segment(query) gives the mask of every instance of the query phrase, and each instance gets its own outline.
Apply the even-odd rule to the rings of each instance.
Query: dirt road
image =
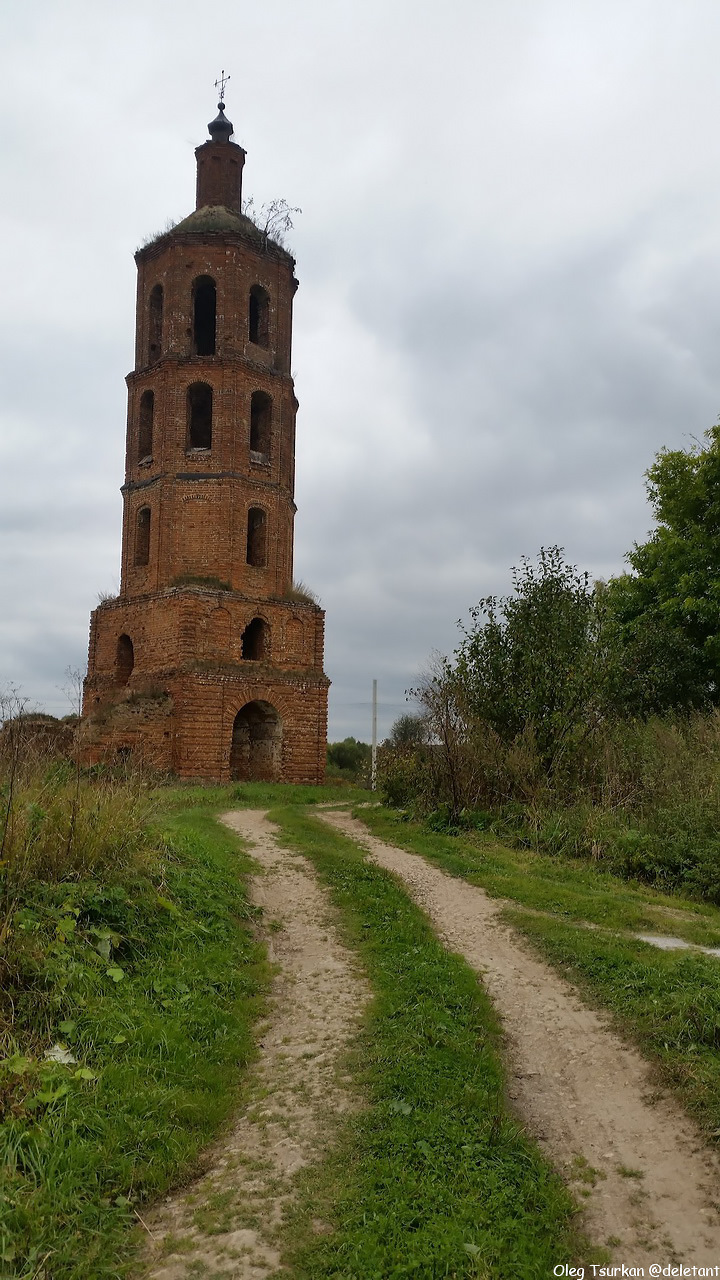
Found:
[[[516,1113],[572,1187],[583,1210],[585,1228],[593,1242],[610,1248],[615,1262],[648,1268],[650,1263],[716,1266],[720,1261],[720,1220],[716,1203],[720,1163],[704,1145],[692,1123],[672,1100],[658,1094],[646,1062],[618,1038],[601,1016],[585,1007],[571,986],[541,961],[500,917],[501,907],[480,889],[440,871],[420,857],[377,840],[346,812],[327,810],[317,815],[365,848],[374,861],[400,878],[412,898],[427,914],[442,942],[467,960],[485,983],[504,1024],[509,1091]],[[244,1280],[266,1280],[280,1265],[277,1231],[292,1196],[296,1170],[321,1158],[334,1132],[328,1117],[339,1116],[358,1103],[340,1066],[370,993],[353,957],[339,940],[332,911],[307,859],[280,848],[264,813],[245,810],[223,819],[246,840],[262,870],[251,882],[252,899],[263,908],[271,958],[277,969],[270,1015],[260,1034],[261,1053],[252,1073],[249,1103],[230,1134],[215,1147],[209,1172],[191,1188],[164,1201],[147,1220],[150,1237],[145,1275],[149,1280],[186,1280],[201,1273]]]
[[[262,1280],[276,1272],[280,1259],[275,1233],[292,1194],[294,1174],[305,1165],[320,1158],[333,1134],[333,1119],[357,1104],[341,1072],[342,1058],[370,994],[351,954],[338,939],[329,903],[307,860],[280,847],[264,812],[246,810],[226,815],[224,822],[247,841],[251,854],[265,872],[251,879],[251,900],[264,909],[271,963],[277,966],[268,1021],[260,1030],[261,1053],[252,1073],[249,1104],[230,1134],[217,1144],[208,1173],[187,1190],[164,1201],[146,1221],[150,1233],[146,1274],[149,1280],[182,1280],[200,1275],[231,1276],[235,1280]]]
[[[400,877],[415,902],[427,913],[443,943],[466,959],[482,977],[505,1026],[510,1094],[519,1117],[574,1188],[584,1208],[586,1230],[595,1243],[610,1244],[616,1259],[629,1266],[678,1261],[699,1266],[720,1264],[720,1220],[717,1207],[719,1162],[704,1146],[695,1127],[671,1099],[658,1098],[646,1062],[614,1034],[600,1016],[583,1005],[574,990],[525,946],[516,933],[499,919],[500,906],[482,890],[450,876],[419,857],[374,838],[364,825],[343,812],[325,811],[322,818],[367,849],[376,863]]]

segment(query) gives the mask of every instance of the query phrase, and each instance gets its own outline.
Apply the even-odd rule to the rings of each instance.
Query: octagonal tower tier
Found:
[[[84,751],[88,761],[131,751],[153,766],[188,778],[281,778],[288,781],[321,781],[324,772],[328,681],[323,672],[324,613],[312,599],[293,588],[294,459],[296,402],[291,374],[292,302],[296,286],[293,258],[240,211],[244,150],[229,140],[233,129],[221,106],[209,128],[212,140],[197,148],[197,208],[191,215],[137,252],[136,367],[128,377],[128,414],[120,595],[101,604],[92,615],[84,710]]]

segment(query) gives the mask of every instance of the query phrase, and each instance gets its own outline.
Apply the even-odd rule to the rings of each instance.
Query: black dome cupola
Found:
[[[234,132],[233,124],[227,119],[224,113],[224,101],[218,102],[218,114],[215,119],[208,124],[208,130],[213,142],[229,142],[230,138]]]

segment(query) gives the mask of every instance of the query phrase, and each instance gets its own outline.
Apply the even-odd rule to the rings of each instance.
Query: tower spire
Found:
[[[226,76],[223,68],[220,78],[215,81],[215,88],[219,90],[218,116],[208,124],[208,129],[213,142],[228,142],[234,131],[232,123],[226,117],[224,111],[224,101],[225,87],[231,76]]]
[[[242,205],[241,195],[242,171],[245,158],[245,151],[235,143],[230,141],[234,131],[233,123],[226,118],[224,107],[225,87],[230,78],[222,69],[221,76],[215,83],[219,96],[217,117],[208,124],[209,139],[196,149],[197,169],[196,207],[223,206],[240,214]]]
[[[225,86],[231,77],[230,75],[226,76],[225,75],[224,69],[222,69],[220,78],[214,82],[214,87],[219,90],[220,106],[224,103],[224,98]]]

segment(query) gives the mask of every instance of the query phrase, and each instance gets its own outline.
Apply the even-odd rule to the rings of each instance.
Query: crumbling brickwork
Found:
[[[85,755],[90,761],[130,751],[153,766],[189,778],[279,778],[295,782],[319,782],[324,775],[328,681],[323,671],[324,612],[293,589],[294,458],[296,401],[291,374],[292,302],[296,286],[293,258],[241,213],[241,181],[245,152],[229,140],[232,129],[222,111],[209,127],[212,140],[199,148],[196,212],[136,253],[138,273],[135,369],[128,376],[128,413],[120,595],[100,605],[92,615],[84,710]]]

